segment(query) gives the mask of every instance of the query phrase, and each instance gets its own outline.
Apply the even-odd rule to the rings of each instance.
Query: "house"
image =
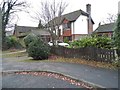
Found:
[[[111,38],[113,36],[113,32],[115,25],[115,23],[109,23],[107,24],[99,25],[97,29],[92,33],[94,33],[98,34],[100,36],[105,35]]]
[[[31,33],[31,30],[33,30],[37,28],[37,27],[24,26],[21,26],[15,25],[15,27],[13,35],[17,37],[18,38],[22,38],[26,36],[30,33]]]
[[[86,12],[82,10],[81,9],[67,14],[63,15],[59,17],[57,17],[50,21],[49,24],[55,21],[57,26],[58,25],[59,25],[59,29],[60,30],[56,29],[56,33],[59,34],[60,38],[59,36],[59,39],[64,40],[66,38],[70,41],[81,39],[79,38],[87,35],[92,34],[93,30],[93,26],[94,22],[92,18],[91,17],[91,6],[92,5],[88,4],[86,6]]]
[[[14,37],[15,36],[18,38],[23,38],[29,34],[32,33],[42,38],[45,42],[49,42],[51,38],[50,35],[50,33],[46,30],[44,28],[40,29],[37,27],[23,26],[21,26],[15,25],[14,33]]]

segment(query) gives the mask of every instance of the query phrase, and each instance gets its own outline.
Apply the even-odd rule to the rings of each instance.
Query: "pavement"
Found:
[[[69,76],[76,79],[89,83],[103,88],[118,88],[118,72],[117,70],[113,70],[101,68],[98,68],[86,65],[78,64],[69,63],[55,62],[47,62],[43,61],[39,62],[22,62],[23,59],[26,60],[29,58],[26,56],[23,57],[17,57],[3,58],[2,63],[2,70],[5,71],[23,71],[21,70],[26,71],[24,70],[29,71],[27,70],[32,71],[50,71],[64,74],[65,75]],[[11,78],[16,78],[20,79],[22,76],[13,76],[10,78],[9,76],[3,76],[3,87],[9,87],[9,84],[5,84],[8,82],[10,82]],[[32,80],[31,84],[32,83],[36,81],[37,83],[37,78],[39,77],[36,77],[34,81],[34,78],[30,79]],[[69,84],[67,84],[66,86],[76,88],[77,87]],[[55,81],[57,79],[53,79],[53,78],[50,80],[50,78],[48,77],[50,81]],[[12,82],[15,83],[17,79],[14,79]],[[46,78],[43,78],[43,80],[39,80],[43,83],[42,81],[46,81],[44,79]],[[59,84],[62,84],[62,81],[57,81],[61,83]],[[36,86],[40,86],[41,87],[39,84],[36,84]],[[52,85],[52,82],[51,83],[51,87],[55,85]],[[46,85],[45,85],[45,87],[50,87]],[[23,76],[23,79],[24,78],[27,76]],[[32,76],[27,77],[30,78]],[[21,83],[23,82],[25,81],[21,81]],[[10,84],[12,87],[12,83]],[[60,87],[64,87],[64,83],[63,86]],[[28,85],[30,85],[29,83]],[[58,87],[59,89],[59,86]]]

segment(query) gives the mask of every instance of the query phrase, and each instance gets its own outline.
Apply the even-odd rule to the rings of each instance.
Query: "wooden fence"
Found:
[[[99,48],[92,47],[78,48],[77,49],[73,48],[58,47],[51,47],[51,52],[57,55],[67,58],[79,58],[88,60],[92,60],[104,62],[109,62],[110,63],[115,60],[115,55],[114,50],[101,49]]]

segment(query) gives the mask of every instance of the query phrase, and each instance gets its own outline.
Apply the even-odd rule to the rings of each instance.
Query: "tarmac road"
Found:
[[[94,67],[86,65],[78,64],[68,63],[52,62],[43,62],[45,61],[37,62],[20,62],[20,61],[25,59],[25,60],[29,58],[27,57],[13,57],[9,58],[3,58],[2,63],[2,70],[4,71],[8,71],[12,70],[10,71],[18,70],[16,71],[22,70],[26,70],[37,71],[35,70],[40,71],[38,70],[43,71],[41,70],[46,71],[52,71],[60,73],[74,77],[78,79],[79,80],[87,81],[88,82],[96,85],[101,86],[105,88],[118,88],[118,72],[117,70],[113,70],[101,68]],[[4,78],[6,78],[10,79],[14,77],[12,76],[11,78],[6,76],[4,77],[3,75],[4,85],[5,85],[5,83],[7,83],[7,79]],[[13,78],[12,80],[15,82],[16,82]],[[61,81],[61,85],[62,83],[63,82],[65,81]],[[9,83],[11,81],[9,80],[8,80]],[[9,85],[7,84],[6,84],[6,85]],[[51,81],[52,83],[52,80]]]

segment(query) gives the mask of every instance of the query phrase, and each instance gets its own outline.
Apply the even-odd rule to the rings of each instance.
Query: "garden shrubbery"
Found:
[[[19,42],[19,41],[16,37],[12,36],[8,36],[10,37],[6,37],[5,40],[6,45],[6,49],[12,49],[10,48],[21,49],[22,47],[22,46]]]
[[[30,34],[28,35],[24,38],[24,42],[27,49],[29,45],[29,44],[34,41],[38,39],[38,37],[34,34]]]
[[[36,60],[40,60],[47,59],[49,55],[50,51],[50,50],[49,46],[45,43],[43,42],[45,41],[41,41],[43,40],[35,35],[31,34],[26,37],[24,39],[27,51],[29,56]]]
[[[70,48],[76,48],[89,47],[93,47],[102,48],[111,49],[112,47],[112,40],[109,38],[105,36],[100,37],[102,36],[90,36],[88,37],[83,38],[80,40],[75,41],[70,44]]]

